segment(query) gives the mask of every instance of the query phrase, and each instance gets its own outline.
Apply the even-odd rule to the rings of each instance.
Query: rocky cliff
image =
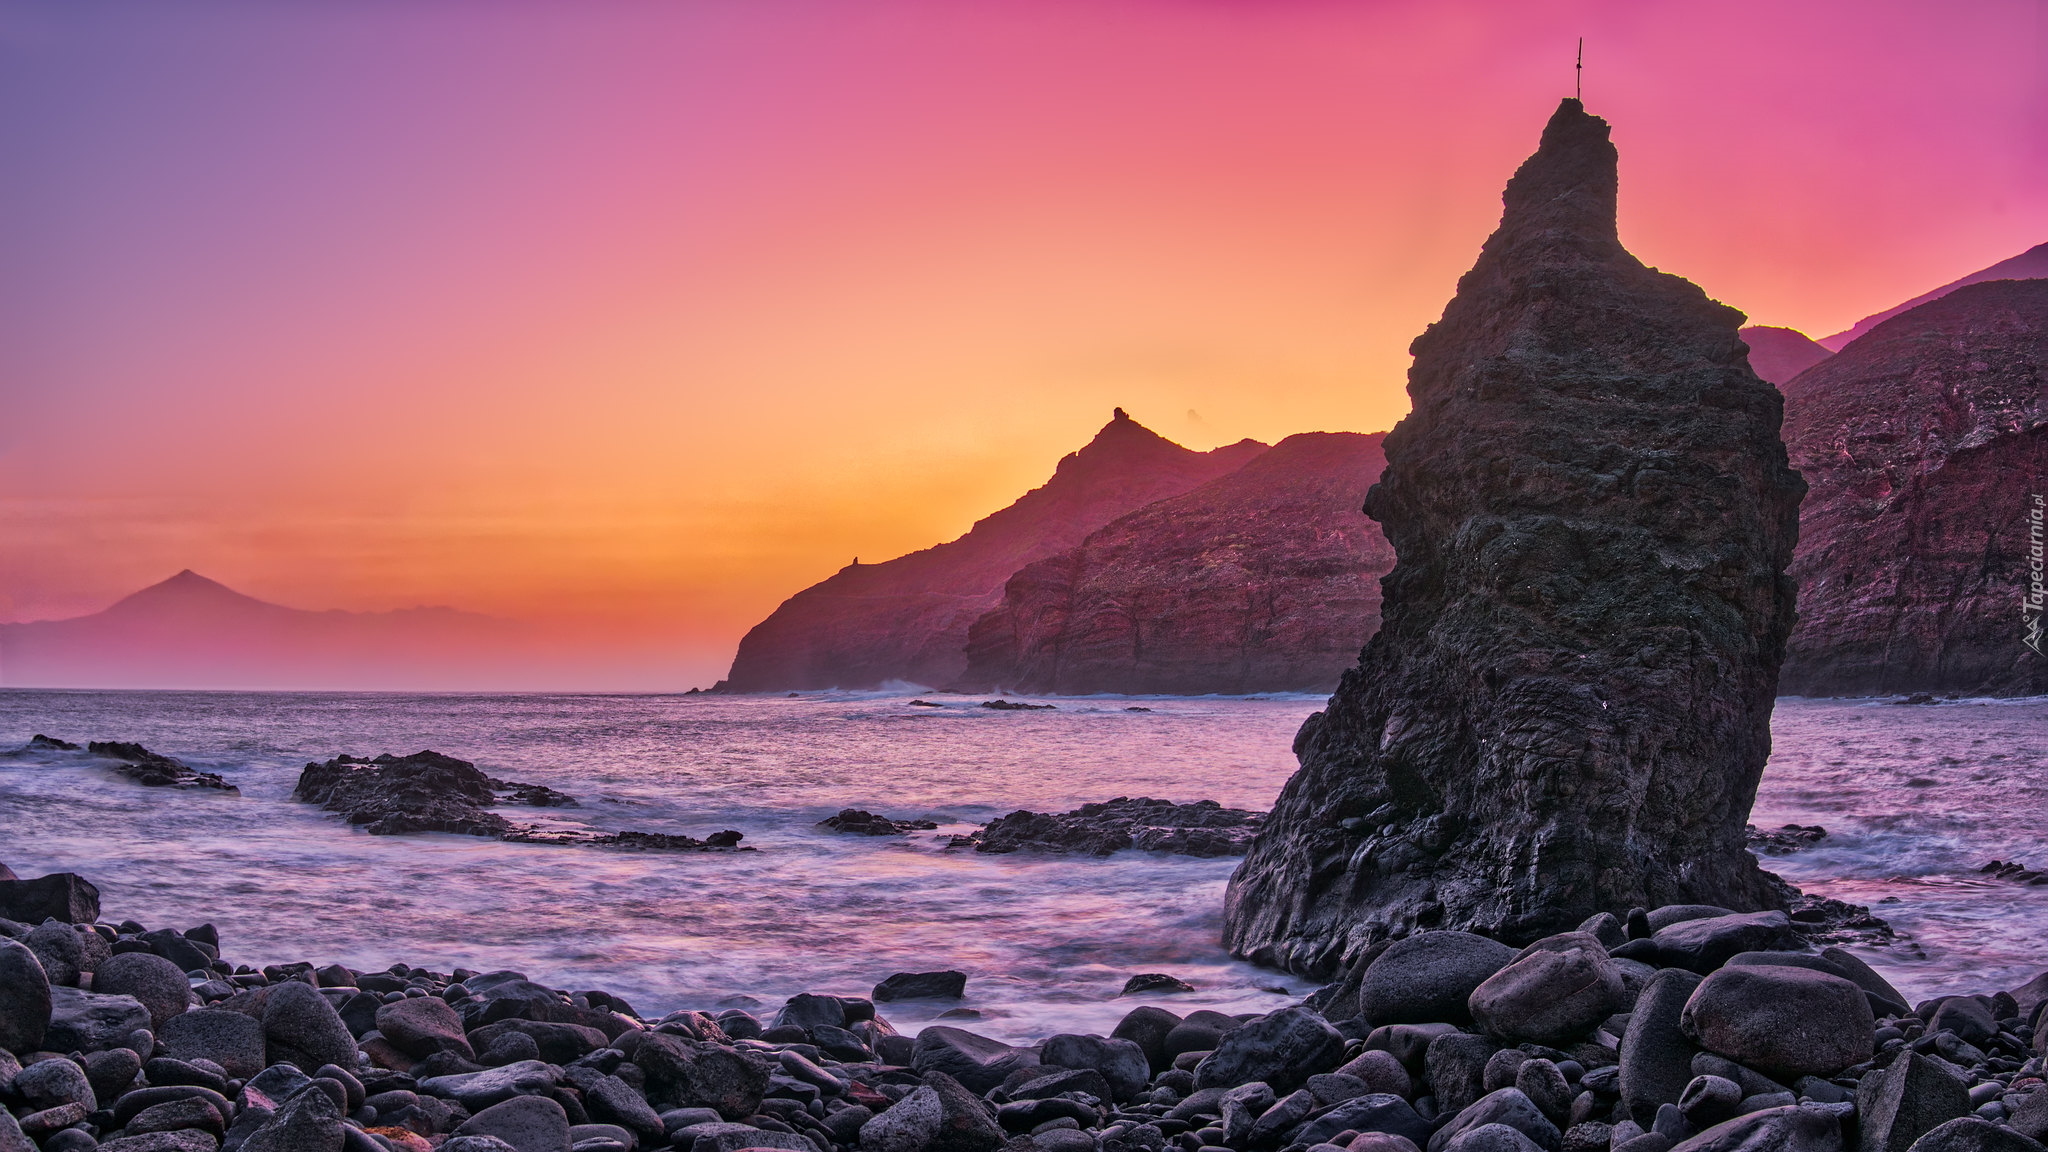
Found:
[[[791,597],[744,636],[722,691],[748,691],[876,687],[893,680],[933,686],[951,683],[966,670],[965,650],[969,625],[1000,602],[1005,581],[1023,566],[1072,547],[1109,521],[1160,499],[1176,496],[1237,468],[1267,448],[1250,439],[1206,453],[1195,452],[1156,435],[1119,410],[1087,446],[1061,460],[1049,482],[980,521],[959,539],[881,563],[851,566]]]
[[[1847,330],[1821,339],[1819,343],[1830,350],[1839,351],[1893,317],[1967,286],[1988,281],[2048,278],[2048,243],[2043,243],[2014,257],[2004,260],[1923,294],[1894,307],[1865,318]]]
[[[1235,954],[1312,975],[1332,972],[1389,938],[1426,925],[1477,930],[1517,943],[1566,929],[1593,912],[1691,901],[1748,910],[1780,904],[1783,890],[1745,849],[1745,821],[1769,748],[1769,714],[1794,605],[1788,576],[1803,486],[1780,443],[1781,397],[1749,369],[1737,311],[1709,300],[1693,283],[1642,266],[1616,237],[1616,155],[1606,123],[1566,99],[1506,189],[1504,217],[1439,321],[1416,340],[1409,389],[1414,409],[1385,440],[1388,467],[1366,502],[1399,557],[1385,584],[1382,626],[1330,701],[1296,736],[1300,766],[1231,882],[1226,901],[1226,943]]]
[[[1378,624],[1379,580],[1393,566],[1393,550],[1359,505],[1384,466],[1383,434],[1309,433],[1289,437],[1243,467],[1186,494],[1155,503],[1110,523],[1070,550],[1026,566],[1007,582],[1001,604],[975,622],[968,634],[968,668],[961,686],[1043,694],[1328,691]]]
[[[1792,571],[1800,583],[1800,618],[1785,665],[1782,688],[1792,694],[1839,695],[1908,692],[2020,695],[2048,692],[2048,660],[2027,646],[2029,618],[2021,599],[2032,577],[2030,500],[2048,496],[2048,279],[1986,282],[1967,286],[1885,321],[1786,387],[1786,442],[1812,488],[1802,515],[1802,539]]]
[[[1761,378],[1771,383],[1782,386],[1802,372],[1832,356],[1830,350],[1793,329],[1767,326],[1750,326],[1741,329],[1740,335],[1750,350],[1749,360],[1752,370]]]

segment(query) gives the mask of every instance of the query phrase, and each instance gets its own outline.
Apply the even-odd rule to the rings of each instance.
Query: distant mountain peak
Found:
[[[1817,343],[1832,351],[1839,351],[1886,320],[1966,286],[1993,280],[2019,280],[2048,278],[2048,242],[2034,246],[2018,255],[1975,272],[1886,310],[1867,317],[1845,331],[1820,339]]]
[[[154,607],[167,604],[217,603],[224,604],[275,606],[242,593],[187,568],[164,580],[126,596],[110,607],[108,611]]]

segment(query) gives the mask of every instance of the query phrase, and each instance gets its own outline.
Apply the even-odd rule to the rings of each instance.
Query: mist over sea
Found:
[[[145,788],[94,768],[60,767],[38,756],[0,757],[0,859],[23,875],[76,870],[101,887],[104,918],[165,926],[218,925],[227,960],[517,969],[556,987],[611,989],[649,1015],[747,994],[772,1004],[799,990],[861,995],[891,972],[956,967],[970,973],[967,1005],[984,1013],[977,1030],[1016,1041],[1063,1031],[1108,1031],[1131,1004],[1115,997],[1130,974],[1167,971],[1197,985],[1177,1006],[1264,1012],[1308,991],[1307,981],[1232,961],[1217,947],[1224,885],[1235,862],[1124,852],[1107,859],[987,854],[943,848],[944,837],[1022,807],[1052,812],[1128,794],[1265,809],[1293,769],[1291,737],[1322,697],[1059,699],[1057,711],[996,712],[969,698],[937,696],[946,708],[908,707],[908,695],[832,693],[785,697],[338,694],[0,691],[0,749],[21,747],[33,735],[138,741],[240,785],[240,797]],[[1823,824],[1832,834],[1814,849],[1765,863],[1806,890],[1869,905],[1903,934],[1899,945],[1858,951],[1911,997],[2015,986],[2048,968],[2048,889],[1984,880],[1976,870],[1991,858],[2048,866],[2048,698],[1903,707],[1876,701],[1780,700],[1755,824]],[[497,777],[546,784],[581,798],[579,809],[505,809],[511,819],[695,835],[736,828],[758,852],[667,854],[516,844],[451,835],[369,836],[289,796],[306,761],[426,748],[469,759]],[[896,839],[837,835],[815,824],[845,806],[939,821],[941,829]],[[892,1010],[899,1027],[925,1018]]]

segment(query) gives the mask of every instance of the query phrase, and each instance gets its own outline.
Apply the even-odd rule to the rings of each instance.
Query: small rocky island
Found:
[[[70,904],[35,925],[0,916],[0,1145],[7,1152],[731,1152],[1825,1152],[2043,1152],[2048,1106],[2041,1051],[2044,977],[2016,990],[1941,997],[1915,1005],[1851,953],[1821,945],[1827,927],[1781,913],[1683,905],[1597,916],[1520,949],[1461,930],[1412,933],[1303,1002],[1261,1015],[1172,1010],[1144,999],[1186,995],[1187,984],[1163,972],[1133,975],[1124,996],[1138,1001],[1108,1035],[1058,1034],[1020,1045],[940,1022],[902,1035],[884,1013],[971,1004],[972,979],[964,971],[881,973],[873,989],[805,992],[769,1012],[711,1005],[648,1016],[604,989],[557,989],[517,971],[440,971],[403,962],[365,971],[311,957],[236,963],[212,925],[181,929],[102,919],[97,888],[75,874],[18,880],[0,866],[0,914],[50,907],[47,892],[69,892]]]
[[[1308,718],[1295,740],[1300,766],[1229,886],[1226,943],[1237,956],[1311,975],[1356,968],[1394,940],[1422,928],[1468,929],[1520,946],[1604,909],[1704,903],[1745,911],[1783,907],[1791,892],[1745,851],[1745,823],[1769,749],[1769,717],[1794,606],[1788,577],[1804,483],[1786,464],[1779,393],[1750,370],[1737,311],[1712,301],[1691,282],[1645,267],[1620,244],[1616,228],[1617,157],[1606,122],[1566,99],[1506,190],[1503,220],[1439,321],[1414,342],[1410,412],[1384,441],[1388,467],[1365,505],[1393,543],[1398,562],[1384,583],[1383,623],[1324,711]]]

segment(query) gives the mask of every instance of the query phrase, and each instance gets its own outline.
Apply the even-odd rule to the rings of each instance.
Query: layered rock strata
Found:
[[[977,620],[968,633],[964,687],[1043,694],[1328,691],[1378,624],[1381,578],[1393,565],[1393,550],[1359,505],[1384,466],[1380,434],[1308,433],[1289,437],[1235,472],[1111,522],[1068,551],[1027,566],[1007,580],[1001,605]]]
[[[969,625],[1000,602],[1005,581],[1025,565],[1070,548],[1111,520],[1158,500],[1178,495],[1237,468],[1267,448],[1250,439],[1206,453],[1195,452],[1156,435],[1119,410],[1088,446],[1062,459],[1052,478],[955,540],[877,564],[854,564],[791,597],[743,638],[728,676],[717,688],[737,692],[878,687],[893,680],[932,686],[950,684],[966,670],[965,647]]]
[[[1812,488],[1803,510],[1800,546],[1791,570],[1800,585],[1800,618],[1786,660],[1781,688],[1790,695],[1860,695],[1914,692],[2013,695],[2048,693],[2048,658],[2041,653],[2042,604],[2032,596],[2041,577],[2042,501],[2048,498],[2048,279],[1975,283],[1884,321],[1829,360],[1799,375],[1786,388],[1786,443]]]
[[[1769,748],[1769,714],[1794,607],[1790,563],[1803,484],[1786,463],[1778,392],[1750,371],[1738,314],[1682,279],[1643,266],[1616,235],[1616,154],[1605,123],[1567,99],[1505,191],[1505,216],[1439,321],[1414,342],[1413,411],[1386,439],[1387,470],[1366,501],[1399,557],[1384,583],[1383,623],[1324,711],[1306,721],[1295,740],[1301,765],[1229,886],[1225,938],[1233,953],[1304,973],[1327,973],[1356,962],[1384,940],[1430,924],[1479,931],[1513,942],[1529,941],[1603,909],[1694,902],[1742,911],[1783,905],[1787,891],[1744,850],[1745,822]]]

